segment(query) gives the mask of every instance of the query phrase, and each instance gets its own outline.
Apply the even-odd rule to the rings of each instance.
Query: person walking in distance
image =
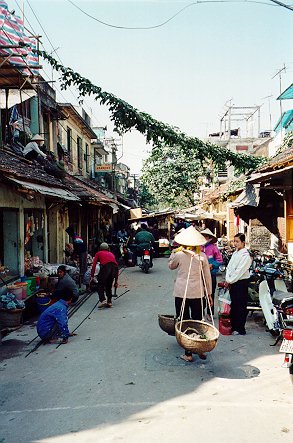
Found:
[[[249,276],[249,269],[252,263],[252,259],[249,252],[245,246],[245,234],[239,233],[234,236],[234,245],[236,249],[229,262],[226,271],[226,279],[225,286],[230,290],[231,304],[231,311],[230,315],[231,317],[232,335],[245,335],[246,333],[245,326],[247,315],[248,288]]]
[[[72,226],[70,226],[65,229],[65,232],[72,238],[73,248],[73,252],[78,256],[79,260],[80,275],[79,280],[79,285],[80,287],[83,280],[84,275],[87,269],[87,248],[86,244],[83,240],[78,234],[74,232],[74,230]]]
[[[106,307],[111,308],[112,306],[112,286],[114,281],[114,287],[118,287],[118,265],[116,260],[114,254],[109,251],[109,245],[106,243],[102,243],[100,246],[100,249],[96,254],[93,261],[91,272],[91,283],[93,279],[97,263],[100,263],[100,271],[98,275],[97,292],[98,292],[99,300],[98,308],[102,308]]]

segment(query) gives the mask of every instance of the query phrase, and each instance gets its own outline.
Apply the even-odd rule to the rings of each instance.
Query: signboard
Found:
[[[95,171],[98,172],[112,172],[112,164],[96,164],[95,167]]]

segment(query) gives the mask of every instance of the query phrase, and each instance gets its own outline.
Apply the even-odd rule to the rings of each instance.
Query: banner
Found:
[[[38,70],[32,68],[38,65],[38,56],[33,51],[37,49],[37,43],[36,38],[27,36],[24,32],[24,24],[21,18],[9,12],[7,3],[4,1],[0,1],[0,45],[7,46],[23,44],[26,45],[22,48],[0,48],[0,56],[8,56],[11,54],[19,54],[19,56],[12,56],[9,58],[9,62],[23,73],[29,76],[39,74]]]

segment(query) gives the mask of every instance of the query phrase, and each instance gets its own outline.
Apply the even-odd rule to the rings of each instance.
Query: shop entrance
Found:
[[[9,278],[14,277],[19,275],[19,211],[16,209],[5,209],[1,208],[0,211],[0,265],[7,267],[9,270]]]

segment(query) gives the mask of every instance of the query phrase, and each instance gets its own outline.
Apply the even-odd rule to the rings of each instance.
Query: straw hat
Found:
[[[186,246],[196,246],[203,245],[207,242],[203,235],[192,226],[190,226],[183,231],[176,235],[174,239],[176,243]]]
[[[39,134],[35,134],[32,138],[31,141],[44,141],[44,137],[40,136]]]
[[[213,234],[211,230],[207,228],[202,231],[201,232],[202,235],[206,235],[210,237],[217,238],[215,234]]]

